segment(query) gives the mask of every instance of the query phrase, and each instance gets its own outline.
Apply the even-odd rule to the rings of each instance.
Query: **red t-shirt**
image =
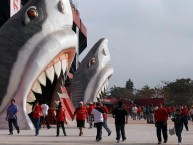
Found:
[[[58,110],[56,116],[57,121],[64,121],[65,119],[65,112],[62,110]]]
[[[79,120],[85,120],[88,113],[88,112],[85,107],[80,107],[76,109],[74,114],[76,115],[76,119]]]
[[[172,111],[171,107],[167,107],[167,111],[168,113],[172,112]]]
[[[101,109],[104,111],[103,116],[104,119],[107,119],[108,115],[107,115],[109,111],[108,110],[105,106],[101,106]]]
[[[155,121],[162,121],[160,122],[164,121],[167,121],[168,119],[168,114],[166,109],[163,108],[155,110],[154,117],[155,117]]]
[[[190,111],[186,108],[182,108],[184,109],[182,111],[184,116],[188,116],[189,112]]]
[[[87,109],[88,113],[88,115],[92,115],[91,114],[93,107],[91,104]]]
[[[142,111],[142,109],[139,105],[137,112],[137,113],[141,113]]]
[[[33,110],[33,118],[40,118],[40,117],[42,110],[41,106],[39,104],[38,106],[34,106],[32,110]]]

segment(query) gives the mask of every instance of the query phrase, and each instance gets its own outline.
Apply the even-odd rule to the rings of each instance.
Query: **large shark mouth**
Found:
[[[69,71],[70,65],[72,62],[72,54],[70,54],[70,49],[63,51],[55,57],[54,58],[42,71],[37,78],[38,79],[35,79],[30,91],[26,99],[26,110],[28,114],[31,113],[32,109],[33,102],[37,99],[40,103],[41,104],[46,102],[49,106],[54,107],[60,99],[58,93],[61,93],[62,89],[63,86],[64,88],[64,83],[66,78]]]

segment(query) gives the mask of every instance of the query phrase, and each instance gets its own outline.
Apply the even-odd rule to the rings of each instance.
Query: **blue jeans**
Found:
[[[182,135],[183,126],[179,126],[181,127],[175,127],[176,135],[178,138],[178,142],[180,142],[180,144],[182,140],[181,133]]]
[[[104,119],[103,121],[103,125],[102,125],[109,134],[111,131],[107,125],[107,119]]]
[[[35,118],[33,119],[35,130],[36,135],[40,134],[39,133],[39,130],[40,118]]]

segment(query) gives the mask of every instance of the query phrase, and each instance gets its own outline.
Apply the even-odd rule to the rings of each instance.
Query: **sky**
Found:
[[[118,87],[125,87],[126,81],[130,79],[134,84],[134,88],[140,89],[147,85],[152,88],[163,85],[162,81],[171,82],[183,78],[189,78],[193,79],[193,5],[193,1],[189,0],[184,1],[180,0],[73,0],[80,13],[80,16],[87,29],[87,36],[88,46],[85,51],[81,54],[80,58],[83,58],[96,42],[101,38],[108,38],[108,44],[111,57],[111,63],[114,70],[114,73],[109,82],[109,87],[117,86]]]

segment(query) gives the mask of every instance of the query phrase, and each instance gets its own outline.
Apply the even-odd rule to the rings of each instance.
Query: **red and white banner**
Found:
[[[18,12],[21,8],[21,0],[10,0],[10,17],[11,17]]]

